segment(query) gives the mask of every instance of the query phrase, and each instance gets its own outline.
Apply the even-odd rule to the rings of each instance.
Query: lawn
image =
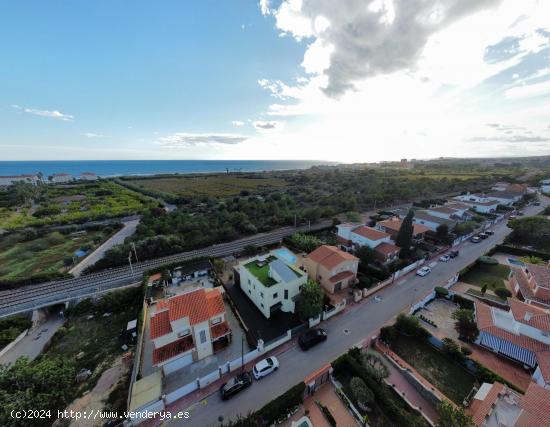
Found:
[[[262,177],[259,175],[248,176],[244,175],[209,175],[164,177],[141,179],[125,179],[128,183],[142,189],[158,191],[184,197],[199,196],[227,197],[240,195],[244,191],[251,193],[258,192],[264,190],[272,190],[284,188],[288,185],[283,179],[266,176]]]
[[[5,201],[0,209],[0,228],[7,229],[15,229],[24,227],[49,225],[82,223],[93,220],[121,217],[139,213],[158,203],[154,200],[139,193],[128,189],[111,181],[102,180],[94,183],[76,183],[60,185],[44,185],[40,187],[40,195],[33,205],[7,207]],[[8,198],[10,189],[2,197]]]
[[[109,228],[103,231],[88,231],[83,234],[62,234],[58,232],[52,232],[30,240],[26,240],[24,233],[13,233],[3,238],[0,242],[0,280],[15,280],[24,279],[39,273],[64,272],[71,266],[65,265],[65,261],[69,262],[75,251],[85,247],[89,252],[96,247],[109,235],[113,228]]]
[[[473,268],[460,277],[463,282],[481,287],[486,284],[489,289],[493,290],[499,287],[504,287],[505,285],[504,280],[508,278],[510,273],[510,267],[500,264],[487,264],[479,262]]]
[[[258,266],[256,261],[253,261],[247,264],[245,264],[245,268],[263,284],[264,286],[269,287],[277,283],[276,281],[269,276],[269,267],[268,263],[273,259],[268,259],[264,265],[260,267]]]
[[[448,358],[442,353],[427,343],[422,342],[415,338],[400,335],[392,345],[392,350],[410,364],[417,369],[419,373],[449,398],[457,404],[461,404],[463,400],[471,390],[474,385],[475,379],[470,373],[453,361]]]

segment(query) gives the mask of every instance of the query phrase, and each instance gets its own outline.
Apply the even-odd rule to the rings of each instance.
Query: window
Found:
[[[284,299],[287,300],[288,298],[288,291],[286,288],[284,291]]]
[[[221,322],[221,317],[218,317],[216,318],[211,321],[212,325],[213,325],[217,324]]]
[[[265,293],[261,292],[260,293],[261,298],[264,298],[264,294]]]
[[[251,290],[250,289],[248,290],[249,294],[251,294]]]
[[[206,332],[205,330],[201,330],[199,334],[200,342],[202,344],[206,343],[207,339],[206,336]]]
[[[251,282],[250,279],[248,279],[248,283],[250,286]]]
[[[275,292],[272,297],[274,299],[278,297],[278,294],[279,293]]]
[[[262,303],[260,304],[262,308],[264,308],[264,304]]]
[[[178,332],[177,336],[179,337],[183,337],[189,335],[190,331],[189,329],[185,329],[185,330]]]

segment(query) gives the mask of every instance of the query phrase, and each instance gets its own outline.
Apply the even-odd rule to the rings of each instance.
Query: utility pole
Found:
[[[131,260],[131,250],[129,253],[128,259],[131,271],[132,278],[134,276],[134,272]]]
[[[131,242],[131,245],[133,249],[136,260],[136,263],[139,262],[137,254],[136,247],[134,242]]]

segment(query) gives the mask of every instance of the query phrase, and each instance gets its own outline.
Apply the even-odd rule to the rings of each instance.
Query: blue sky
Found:
[[[0,3],[0,160],[78,159],[305,159],[365,161],[411,157],[550,154],[550,81],[550,24],[542,18],[550,14],[547,1],[481,0],[477,2],[372,0],[318,0],[146,1],[100,0],[78,1],[19,1]]]

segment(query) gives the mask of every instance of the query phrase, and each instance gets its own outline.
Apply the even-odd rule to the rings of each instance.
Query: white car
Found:
[[[442,255],[439,259],[439,261],[443,262],[447,262],[452,258],[449,255],[445,254],[446,255]]]
[[[262,360],[256,364],[253,368],[253,375],[256,380],[259,380],[277,370],[279,366],[279,363],[276,357],[272,356]]]
[[[427,267],[423,267],[418,270],[417,269],[416,275],[420,276],[422,277],[427,275],[431,272],[431,268]]]

